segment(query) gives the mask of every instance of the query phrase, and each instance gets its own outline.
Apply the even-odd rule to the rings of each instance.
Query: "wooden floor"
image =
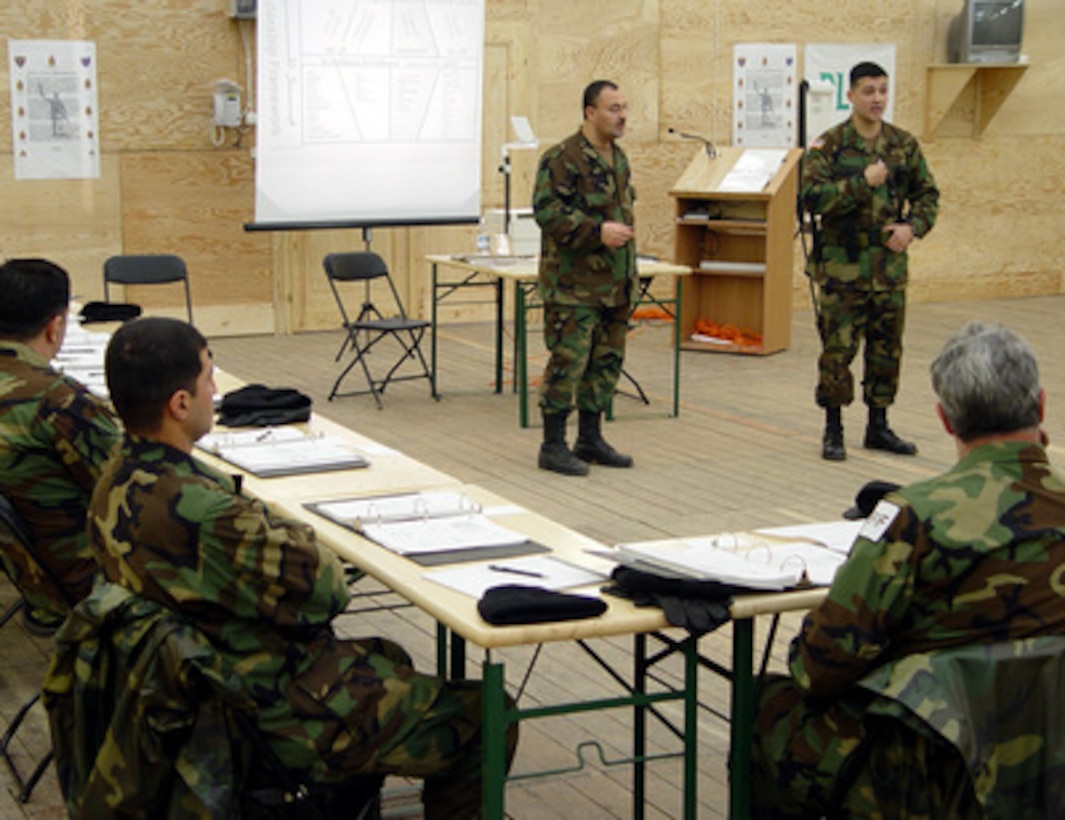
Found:
[[[680,416],[670,418],[670,326],[649,324],[638,326],[631,335],[627,368],[652,398],[649,406],[620,395],[606,436],[619,449],[636,457],[632,470],[597,468],[586,478],[562,477],[535,468],[541,429],[518,427],[517,396],[510,390],[492,393],[491,334],[488,324],[448,326],[440,333],[440,402],[431,400],[426,381],[392,385],[379,411],[368,395],[325,401],[339,366],[332,360],[341,339],[340,331],[284,337],[211,339],[216,365],[246,380],[299,388],[313,397],[315,410],[469,483],[479,484],[605,543],[709,533],[837,518],[864,482],[875,477],[904,483],[939,473],[953,462],[955,450],[934,417],[927,367],[948,334],[970,319],[1002,322],[1025,335],[1038,353],[1049,403],[1047,425],[1053,456],[1065,464],[1065,354],[1060,340],[1065,296],[1009,300],[914,305],[909,311],[902,389],[889,419],[898,433],[917,442],[920,455],[906,459],[861,449],[865,410],[858,404],[844,412],[849,451],[846,462],[829,464],[819,458],[823,417],[812,402],[818,341],[808,311],[794,314],[792,347],[768,358],[683,352]],[[628,715],[592,713],[572,718],[554,718],[524,724],[515,773],[574,768],[556,778],[523,780],[508,786],[508,812],[515,818],[631,817],[630,768],[605,766],[596,747],[582,746],[583,768],[574,748],[597,737],[605,761],[623,760],[628,753]],[[596,664],[572,645],[550,645],[544,648],[521,694],[521,705],[546,704],[577,693],[595,697],[618,694]],[[699,740],[699,817],[725,817],[727,725],[710,710],[727,711],[727,687],[707,673],[701,682]],[[4,660],[0,673],[0,710],[6,719],[38,683],[46,665],[48,642],[28,637],[14,621],[0,629]],[[386,633],[408,646],[419,665],[431,670],[433,624],[409,608],[370,616],[345,616],[340,628],[348,634]],[[650,766],[648,818],[675,818],[680,810],[680,763],[668,758]],[[63,817],[54,777],[48,776],[25,807],[13,801],[8,771],[1,769],[0,817]],[[31,756],[48,747],[44,714],[33,714],[18,735],[18,753]],[[504,652],[511,692],[520,689],[532,650]],[[632,662],[629,641],[604,641],[597,649],[627,672]],[[726,659],[731,635],[727,626],[703,640],[703,651]],[[797,620],[788,619],[772,651],[778,669]],[[675,752],[679,743],[664,730],[653,731],[653,750]],[[399,817],[420,814],[395,797],[389,799]],[[677,668],[667,663],[660,674],[676,680]],[[0,586],[0,606],[13,597],[11,590]],[[537,373],[544,358],[538,349],[531,371]]]

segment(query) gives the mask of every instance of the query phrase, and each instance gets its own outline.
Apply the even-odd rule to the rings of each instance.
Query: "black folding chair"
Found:
[[[380,256],[370,251],[327,254],[322,263],[341,314],[346,336],[334,359],[338,361],[349,347],[354,356],[337,377],[328,398],[369,393],[373,395],[378,408],[382,408],[381,395],[389,383],[425,378],[432,385],[430,369],[419,346],[431,322],[408,317],[386,264]],[[368,355],[385,339],[394,339],[402,349],[398,358],[389,368],[384,378],[375,378],[367,360]],[[340,393],[339,388],[343,380],[356,365],[361,365],[369,389]],[[344,297],[352,285],[363,285],[361,308],[354,319],[350,318]],[[386,317],[375,305],[372,299],[374,281],[387,284],[387,288],[377,287],[378,293],[390,293],[392,315]],[[400,368],[408,361],[421,366],[416,372],[398,375]]]
[[[181,282],[183,284],[189,324],[193,322],[190,290],[186,265],[181,257],[170,254],[157,254],[153,255],[123,255],[110,257],[104,264],[104,300],[110,302],[109,284],[136,285],[160,284]]]

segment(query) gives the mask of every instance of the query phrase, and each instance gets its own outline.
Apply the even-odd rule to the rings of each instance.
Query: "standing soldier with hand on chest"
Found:
[[[822,454],[826,460],[844,460],[846,455],[840,409],[854,400],[854,386],[850,368],[864,335],[863,399],[869,410],[864,447],[905,455],[916,454],[916,446],[899,438],[887,424],[887,409],[894,401],[898,389],[908,273],[907,250],[911,243],[931,231],[937,217],[939,192],[915,137],[883,120],[888,97],[887,72],[876,63],[862,62],[852,68],[847,96],[852,105],[851,117],[812,142],[804,160],[801,196],[804,206],[820,224],[807,270],[816,286],[818,322],[822,343],[816,401],[827,412]]]
[[[626,100],[615,83],[603,80],[588,84],[583,97],[584,117],[580,131],[545,152],[540,162],[533,200],[534,214],[542,233],[538,291],[544,303],[544,338],[551,355],[544,374],[540,403],[545,434],[538,458],[538,467],[567,475],[587,475],[589,462],[614,467],[631,467],[634,460],[611,447],[601,436],[602,414],[609,408],[622,367],[631,306],[638,286],[633,211],[634,198],[628,159],[615,140],[624,134],[627,110]],[[578,438],[572,451],[566,446],[566,421],[575,403],[579,412]]]

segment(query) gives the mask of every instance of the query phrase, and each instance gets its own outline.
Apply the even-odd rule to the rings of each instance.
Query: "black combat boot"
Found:
[[[826,407],[826,424],[822,447],[822,458],[826,460],[841,461],[846,459],[846,454],[841,416],[841,409],[837,407]]]
[[[589,474],[589,466],[570,451],[566,444],[565,435],[568,413],[548,413],[544,412],[543,417],[544,439],[539,452],[538,461],[539,468],[567,475],[583,476]]]
[[[887,423],[886,408],[870,407],[868,424],[865,435],[864,444],[865,448],[885,451],[902,455],[914,455],[918,452],[915,444],[901,440],[890,428]]]
[[[601,432],[601,424],[602,414],[598,412],[580,410],[579,415],[579,427],[578,436],[574,449],[574,454],[584,461],[607,466],[626,468],[633,466],[633,458],[617,451],[603,439]]]

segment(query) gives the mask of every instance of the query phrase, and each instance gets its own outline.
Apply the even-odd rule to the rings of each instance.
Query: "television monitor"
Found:
[[[949,33],[949,60],[956,63],[1011,63],[1018,62],[1021,52],[1024,10],[1024,0],[965,0],[963,9],[952,21]]]

